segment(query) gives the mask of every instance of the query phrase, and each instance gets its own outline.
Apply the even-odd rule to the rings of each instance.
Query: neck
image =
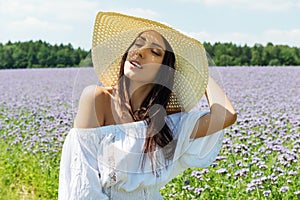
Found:
[[[151,84],[142,85],[142,86],[139,84],[134,83],[136,82],[131,81],[130,83],[129,90],[129,94],[132,110],[134,111],[140,108],[142,104],[142,103],[149,93],[153,87],[153,85]]]

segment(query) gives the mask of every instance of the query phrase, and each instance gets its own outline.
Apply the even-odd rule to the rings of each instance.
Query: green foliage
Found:
[[[227,148],[221,149],[220,155],[224,159],[219,160],[216,165],[210,165],[207,169],[197,168],[190,168],[172,180],[164,187],[160,191],[166,199],[174,200],[189,199],[245,199],[249,200],[260,199],[271,199],[278,200],[287,199],[285,200],[300,199],[292,192],[299,190],[299,186],[300,176],[288,174],[290,171],[294,171],[298,174],[300,161],[292,162],[287,171],[286,167],[278,161],[278,157],[279,153],[275,151],[270,152],[270,154],[258,154],[260,147],[267,147],[258,137],[253,134],[250,137],[247,130],[240,129],[242,135],[249,136],[247,140],[257,144],[252,150],[251,154],[234,152],[233,149]],[[248,186],[255,180],[260,181],[261,176],[265,178],[271,174],[276,176],[276,181],[266,179],[261,182],[261,186],[250,191]],[[262,132],[266,130],[268,126],[275,126],[276,121],[275,120],[266,125],[253,127],[251,131],[258,132]],[[236,145],[242,145],[246,141],[241,141],[239,137],[232,137],[232,143]],[[291,140],[285,140],[284,145],[288,148],[292,148],[294,145]],[[253,159],[257,159],[257,158],[265,163],[264,166],[252,163]],[[286,135],[290,135],[295,134],[290,129],[291,125],[287,123]],[[280,192],[280,188],[285,185],[289,185],[289,192]],[[262,193],[266,190],[270,190],[270,195],[267,197]],[[245,173],[237,175],[237,172],[246,169]],[[285,169],[284,173],[280,174],[280,171],[275,171],[282,168]],[[227,170],[223,173],[218,172],[222,168]],[[203,190],[197,194],[197,189],[202,188]],[[278,137],[275,133],[274,138],[278,139]],[[227,139],[231,137],[226,134]],[[259,171],[262,175],[257,175]],[[200,173],[204,171],[207,173]]]
[[[18,42],[12,43],[10,41],[4,45],[0,43],[0,69],[35,68],[54,68],[82,66],[92,66],[90,52],[84,50],[80,48],[74,49],[71,44],[50,45],[50,44],[40,40],[38,41]],[[239,46],[232,43],[222,43],[218,42],[214,44],[208,43],[203,44],[206,50],[211,57],[214,63],[210,63],[210,65],[223,66],[300,66],[300,48],[294,47],[290,47],[286,45],[274,45],[270,42],[265,46],[256,43],[252,48],[246,45],[242,46]]]
[[[273,45],[271,42],[264,46],[260,44],[255,44],[252,48],[246,45],[242,46],[238,46],[232,43],[220,43],[218,42],[214,44],[208,43],[203,44],[206,50],[213,60],[216,66],[300,66],[300,48],[294,47],[290,47],[286,45]]]
[[[20,141],[13,143],[17,138],[13,134],[9,137],[7,136],[12,131],[9,129],[1,129],[0,132],[0,185],[0,199],[21,199],[40,200],[57,199],[58,185],[58,178],[60,155],[60,151],[55,155],[48,155],[44,152],[38,151],[35,153],[29,152]],[[3,115],[0,115],[0,120],[4,120],[7,126],[21,126],[20,120],[16,119],[9,119]],[[25,117],[28,123],[35,121],[35,117],[25,110],[20,115]],[[30,132],[35,130],[26,130],[25,127],[20,129],[24,131],[23,138]],[[6,110],[0,107],[0,113]],[[34,149],[40,148],[37,146],[32,148]]]
[[[0,69],[6,69],[29,68],[47,68],[66,67],[70,67],[79,66],[80,61],[85,59],[89,52],[86,51],[80,48],[74,49],[71,44],[65,45],[62,44],[58,45],[51,45],[40,40],[39,41],[17,42],[13,43],[9,42],[4,45],[0,43]]]

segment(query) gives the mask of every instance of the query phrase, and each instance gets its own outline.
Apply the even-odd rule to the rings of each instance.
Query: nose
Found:
[[[144,58],[146,54],[147,48],[145,47],[140,47],[142,48],[138,48],[136,53],[139,57]]]

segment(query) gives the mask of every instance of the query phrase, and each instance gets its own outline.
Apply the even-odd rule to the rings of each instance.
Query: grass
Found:
[[[191,168],[169,182],[161,191],[162,195],[167,199],[272,199],[279,200],[284,199],[288,200],[293,199],[298,199],[294,192],[299,190],[300,177],[299,172],[300,161],[295,162],[291,161],[288,167],[281,164],[278,160],[280,153],[277,151],[271,151],[268,153],[260,153],[259,149],[266,146],[265,140],[259,138],[255,134],[259,133],[263,135],[269,125],[275,127],[274,122],[270,121],[268,125],[255,126],[251,129],[253,134],[248,135],[248,130],[238,127],[237,135],[233,129],[229,129],[225,137],[231,140],[232,144],[231,148],[224,146],[219,156],[225,157],[215,162],[215,164],[207,168],[210,172],[204,173],[203,169]],[[57,147],[58,151],[54,154],[47,152],[39,151],[38,145],[32,147],[31,151],[23,146],[27,134],[30,134],[37,129],[26,130],[26,126],[19,125],[21,121],[0,116],[0,118],[4,123],[5,128],[0,131],[0,199],[38,199],[40,200],[57,199],[59,164],[61,147]],[[272,173],[276,176],[276,180],[265,179],[260,185],[249,191],[247,189],[249,185],[253,180],[270,176]],[[19,142],[15,142],[16,136],[10,134],[11,128],[17,126],[24,131]],[[18,116],[24,116],[26,119],[26,123],[37,123],[35,118],[25,111]],[[295,141],[291,140],[284,140],[284,146],[290,149],[295,145]],[[291,124],[286,124],[285,135],[296,134],[291,131]],[[251,164],[255,156],[263,162],[263,165]],[[244,175],[236,175],[238,170],[248,169]],[[265,137],[270,137],[270,141],[276,140],[276,134],[270,134]],[[284,186],[289,186],[288,191],[282,192],[279,190]],[[220,168],[227,169],[226,173],[217,173]],[[287,172],[292,171],[298,172],[298,175],[292,175]],[[266,197],[263,192],[269,190],[270,194]],[[278,167],[285,170],[282,174],[278,171]],[[247,150],[241,150],[246,143]],[[202,174],[197,177],[191,174]]]
[[[26,148],[21,138],[19,142],[16,142],[16,135],[10,134],[11,128],[0,130],[0,136],[6,136],[1,139],[0,140],[0,199],[33,199],[31,200],[40,199],[57,199],[58,185],[58,178],[60,154],[59,152],[54,158],[49,154],[45,154],[45,152],[33,151],[39,148],[37,145],[30,149]],[[4,120],[4,116],[0,116],[8,127],[18,126],[22,131],[26,128],[19,126],[20,121],[12,119],[8,120]],[[32,117],[26,120],[26,123],[34,122],[36,120]],[[29,113],[25,111],[21,115],[29,117]],[[26,129],[22,135],[23,139],[26,138]],[[28,133],[35,130],[27,130]]]

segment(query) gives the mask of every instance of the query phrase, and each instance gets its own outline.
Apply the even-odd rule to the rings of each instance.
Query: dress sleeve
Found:
[[[97,152],[95,145],[88,141],[94,141],[98,139],[94,134],[89,134],[86,132],[79,136],[81,130],[75,129],[71,129],[66,138],[63,146],[61,160],[60,164],[59,183],[58,199],[61,200],[96,199],[108,199],[108,197],[103,193],[100,178],[100,172],[99,172],[96,158]]]
[[[190,167],[199,167],[204,168],[209,166],[216,158],[221,148],[224,134],[224,130],[219,131],[210,135],[195,139],[190,139],[192,132],[197,121],[200,117],[208,113],[208,111],[194,111],[183,114],[181,117],[177,127],[176,128],[176,134],[177,142],[175,151],[173,159],[174,161],[175,167],[173,176],[177,175],[186,169]]]

